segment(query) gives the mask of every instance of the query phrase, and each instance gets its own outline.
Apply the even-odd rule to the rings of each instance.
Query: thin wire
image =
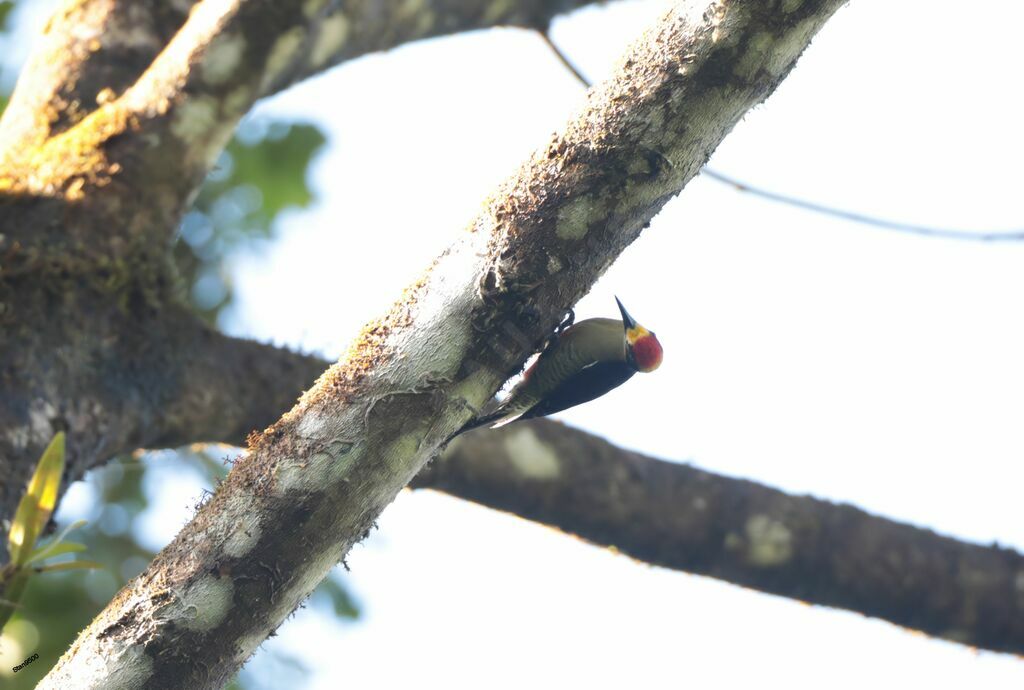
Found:
[[[702,171],[705,176],[732,187],[739,191],[772,201],[828,216],[862,224],[909,234],[938,238],[987,242],[1010,241],[1024,241],[1024,230],[986,231],[977,231],[940,228],[900,222],[836,208],[758,188],[706,167]]]
[[[878,228],[926,237],[985,242],[1024,241],[1024,229],[1018,229],[995,231],[978,231],[943,228],[900,222],[828,206],[814,202],[756,187],[705,166],[702,170],[703,175],[720,183],[728,185],[737,191],[753,195],[767,200],[824,215]],[[592,87],[590,82],[553,41],[547,32],[541,31],[540,36],[553,53],[578,81],[587,88]]]

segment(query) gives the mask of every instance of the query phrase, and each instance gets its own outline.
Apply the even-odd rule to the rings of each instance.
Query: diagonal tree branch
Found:
[[[303,9],[311,19],[308,45],[290,71],[264,94],[271,93],[317,74],[337,64],[371,53],[389,50],[406,42],[500,26],[517,27],[531,29],[546,29],[555,17],[605,0],[423,0],[413,3],[400,0],[381,2],[373,0],[308,0]]]
[[[339,362],[325,373],[292,411],[250,442],[250,451],[173,542],[101,612],[39,686],[43,688],[108,686],[214,688],[222,685],[371,527],[375,518],[448,438],[484,404],[606,268],[698,170],[743,114],[773,91],[824,22],[843,4],[840,0],[806,0],[770,10],[755,0],[721,0],[707,4],[675,3],[631,49],[610,80],[592,90],[580,112],[493,195],[462,240],[441,256],[385,317],[369,325]]]
[[[1017,654],[1024,653],[1024,556],[1012,550],[966,543],[923,529],[874,516],[852,506],[788,494],[756,483],[712,474],[690,466],[663,461],[618,448],[595,436],[547,420],[534,420],[497,430],[478,431],[457,439],[445,453],[412,481],[413,488],[431,488],[555,527],[651,564],[703,575],[806,602],[851,610],[936,636],[980,648]]]

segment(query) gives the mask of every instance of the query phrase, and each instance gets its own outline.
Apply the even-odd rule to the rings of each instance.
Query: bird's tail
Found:
[[[530,416],[528,408],[509,406],[505,400],[490,412],[482,414],[472,419],[465,424],[450,437],[449,441],[462,434],[475,429],[486,426],[497,428]]]
[[[501,419],[508,411],[499,409],[491,413],[476,417],[470,420],[454,433],[451,438],[455,437],[472,430],[489,425]]]

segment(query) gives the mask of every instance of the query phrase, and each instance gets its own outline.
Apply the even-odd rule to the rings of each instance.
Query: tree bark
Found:
[[[705,5],[677,3],[635,44],[609,80],[593,89],[575,117],[495,192],[462,240],[435,261],[386,316],[368,326],[348,351],[275,425],[250,439],[250,451],[171,544],[101,612],[41,684],[42,688],[73,687],[220,688],[371,526],[380,511],[544,339],[564,313],[700,168],[718,143],[748,109],[765,98],[785,76],[812,37],[842,2],[831,0],[775,3],[722,0]],[[178,35],[214,36],[246,13],[204,16],[201,2]],[[269,85],[278,85],[292,67],[290,51],[287,69],[273,70]],[[191,147],[173,146],[170,155],[185,155]],[[170,74],[183,62],[166,57]],[[162,94],[165,84],[156,80],[150,93]]]

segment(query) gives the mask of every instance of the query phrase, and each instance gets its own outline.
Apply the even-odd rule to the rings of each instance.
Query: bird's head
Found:
[[[663,349],[655,334],[637,323],[629,314],[616,296],[616,301],[621,312],[625,333],[627,362],[639,372],[652,372],[660,366],[663,356]]]

